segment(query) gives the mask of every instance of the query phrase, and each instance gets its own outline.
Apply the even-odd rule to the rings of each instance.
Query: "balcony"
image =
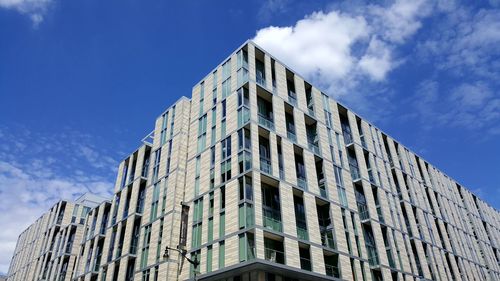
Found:
[[[280,211],[267,208],[263,208],[263,221],[264,227],[265,227],[278,232],[282,232],[282,224],[281,220]]]
[[[304,190],[307,190],[307,181],[305,177],[305,176],[302,175],[298,175],[297,180],[297,185]]]
[[[346,146],[348,146],[352,144],[353,144],[353,139],[351,133],[347,132],[348,131],[343,131],[344,142]]]
[[[256,76],[256,80],[257,84],[259,84],[261,87],[266,88],[266,81],[262,74],[259,75],[259,72]]]
[[[364,135],[361,135],[360,137],[362,146],[364,149],[368,150]]]
[[[328,199],[328,194],[326,188],[326,184],[325,179],[321,179],[318,181],[318,185],[320,192],[321,197],[326,198],[324,199]]]
[[[339,269],[338,266],[331,265],[327,264],[325,264],[325,269],[326,275],[334,277],[339,277],[340,275]]]
[[[388,258],[389,266],[392,268],[396,268],[396,266],[392,252],[392,251],[390,247],[387,247],[386,249],[386,253]]]
[[[269,248],[266,247],[265,250],[265,259],[269,261],[277,263],[284,264],[285,258],[284,252]]]
[[[322,230],[320,234],[321,236],[322,245],[329,248],[334,249],[336,249],[336,246],[335,241],[333,237],[333,234],[331,230],[325,230]]]
[[[379,266],[379,262],[378,255],[374,246],[368,245],[365,247],[367,248],[368,256],[368,261],[370,266],[373,267]]]
[[[358,167],[352,164],[349,164],[350,171],[351,175],[353,181],[356,181],[361,179],[360,173]]]
[[[305,224],[305,220],[304,222],[301,222],[297,221],[297,237],[302,240],[308,240],[308,233],[307,228]]]
[[[288,98],[289,103],[294,106],[297,106],[297,101],[295,95],[295,93],[289,91]]]
[[[370,219],[367,205],[363,203],[357,202],[357,205],[360,218],[362,222]]]
[[[287,131],[287,138],[291,140],[292,142],[297,143],[297,138],[295,134],[296,133],[290,132],[292,131]]]
[[[308,145],[309,149],[313,151],[315,154],[320,155],[321,155],[319,146],[317,140],[316,142],[310,141],[312,140],[308,140]]]
[[[260,160],[260,167],[261,171],[268,174],[272,174],[272,168],[271,161],[272,160],[261,157]]]
[[[379,205],[376,206],[378,218],[380,222],[385,223],[385,222],[381,208],[381,206]]]
[[[274,125],[273,121],[269,118],[261,114],[258,114],[258,118],[259,124],[260,125],[270,130],[270,131],[274,131]]]
[[[305,270],[310,271],[312,270],[311,261],[312,260],[302,257],[300,257],[300,263],[301,269]]]

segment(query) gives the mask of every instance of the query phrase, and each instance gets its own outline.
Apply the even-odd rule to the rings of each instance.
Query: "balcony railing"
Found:
[[[293,93],[294,96],[296,94],[292,92],[290,92],[289,91],[288,99],[289,103],[293,105],[293,106],[297,106],[297,101],[295,97],[290,94]]]
[[[386,249],[386,253],[388,258],[389,266],[393,268],[396,268],[396,266],[392,252],[391,248],[389,247],[387,248]]]
[[[264,77],[263,78],[262,74],[260,75],[256,75],[256,80],[257,84],[258,84],[263,87],[266,88],[266,81]]]
[[[287,135],[288,139],[292,140],[291,141],[296,143],[297,142],[297,138],[295,134],[296,133],[290,132],[292,131],[287,131]]]
[[[369,214],[367,205],[363,203],[357,202],[357,205],[359,214],[361,221],[364,221],[369,219]]]
[[[269,261],[277,263],[284,264],[285,260],[285,257],[284,252],[269,248],[265,248],[265,259]]]
[[[266,209],[264,209],[263,212],[264,227],[265,227],[278,232],[282,232],[282,225],[280,213],[278,210]]]
[[[261,156],[260,161],[260,167],[261,171],[268,174],[272,174],[272,167],[270,159],[262,158]]]
[[[366,246],[368,254],[368,259],[369,265],[374,267],[379,265],[379,261],[377,251],[376,253],[376,248],[373,246],[368,245]]]
[[[305,270],[310,271],[312,270],[311,261],[311,260],[306,258],[300,257],[300,263],[301,269]]]
[[[339,270],[338,266],[331,265],[327,264],[325,264],[325,267],[326,275],[334,277],[340,277]]]
[[[274,124],[272,120],[271,120],[267,117],[263,115],[259,114],[258,116],[259,124],[265,127],[270,130],[274,130]]]
[[[322,197],[327,199],[328,197],[328,192],[327,194],[325,179],[321,179],[320,181],[319,179],[318,185],[320,192],[321,197]]]
[[[336,246],[335,241],[333,237],[333,232],[332,234],[331,230],[323,230],[325,231],[321,231],[320,236],[321,234],[322,245],[329,248],[334,249],[336,249]]]
[[[309,149],[313,151],[315,153],[319,155],[320,155],[320,150],[319,146],[317,142],[313,142],[309,141],[308,144]]]
[[[351,144],[353,143],[353,139],[351,133],[347,132],[348,131],[343,131],[343,135],[345,144],[346,146]]]
[[[383,223],[385,222],[381,208],[380,204],[379,206],[378,204],[376,207],[379,221]]]
[[[307,190],[307,181],[305,177],[299,175],[297,178],[297,185],[301,188],[305,190]]]
[[[353,181],[359,180],[360,179],[360,175],[358,167],[352,164],[349,164],[351,176]]]
[[[304,240],[308,240],[308,232],[304,222],[304,225],[298,225],[297,228],[297,237],[300,239]]]

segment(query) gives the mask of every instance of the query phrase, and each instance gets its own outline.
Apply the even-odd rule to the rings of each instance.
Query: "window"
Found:
[[[199,110],[199,115],[201,116],[203,114],[204,110],[204,105],[205,87],[204,82],[201,82],[200,87],[200,93]]]
[[[308,240],[308,235],[305,210],[303,198],[299,196],[294,195],[294,206],[296,223],[297,235],[298,238],[304,240]]]
[[[202,225],[203,211],[203,198],[200,198],[194,202],[193,222],[192,243],[192,247],[195,248],[200,246],[201,244]]]
[[[163,145],[166,141],[167,130],[168,116],[168,112],[167,112],[162,115],[161,138],[161,145]]]
[[[201,156],[197,156],[195,162],[195,181],[194,194],[195,196],[199,195],[200,189],[200,176]]]
[[[230,95],[231,89],[231,79],[229,76],[229,78],[222,82],[222,99],[224,99],[228,96]]]
[[[144,230],[144,235],[142,251],[140,263],[140,267],[144,269],[147,265],[149,250],[151,234],[151,224],[147,226],[146,226]]]
[[[341,168],[334,165],[335,179],[336,179],[338,195],[340,203],[342,204],[342,206],[346,207],[348,206],[346,194],[346,191],[343,183],[342,170]]]
[[[280,202],[279,191],[277,187],[270,186],[264,183],[261,183],[262,191],[262,201],[263,215],[264,227],[268,228],[275,231],[280,232],[282,231],[281,215],[280,208]]]
[[[205,148],[206,144],[206,138],[207,120],[207,116],[206,114],[199,119],[198,136],[198,153],[199,153]]]
[[[243,176],[238,179],[239,185],[239,208],[238,212],[239,224],[239,228],[243,228],[253,226],[254,224],[253,198],[252,178],[248,176]]]
[[[211,272],[212,270],[212,246],[208,246],[207,249],[207,257],[206,272]]]
[[[158,204],[159,204],[160,184],[158,183],[156,183],[153,187],[152,201],[151,206],[150,221],[151,221],[155,220],[157,216]]]
[[[223,268],[225,264],[225,243],[226,242],[222,241],[220,242],[219,243],[219,269]]]
[[[155,163],[153,169],[153,182],[155,182],[158,180],[158,176],[160,164],[161,156],[161,148],[159,148],[159,149],[155,151]]]
[[[226,100],[223,100],[221,104],[222,105],[222,109],[221,113],[222,115],[222,119],[226,118],[227,111],[226,108],[227,110],[226,105]]]
[[[221,165],[221,182],[224,182],[230,179],[231,177],[231,136],[228,137],[221,142],[221,155],[222,160]]]
[[[239,261],[241,262],[255,259],[255,243],[254,234],[249,232],[247,232],[239,235]]]

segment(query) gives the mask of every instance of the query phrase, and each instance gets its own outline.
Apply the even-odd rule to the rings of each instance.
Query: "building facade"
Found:
[[[77,249],[71,281],[118,280],[246,280],[500,280],[500,213],[468,190],[352,111],[330,98],[252,42],[247,41],[192,89],[191,99],[182,98],[158,117],[153,131],[138,149],[120,163],[113,199],[94,208],[87,215]],[[39,272],[24,279],[15,279],[23,267],[19,267],[15,254],[8,280],[62,280],[53,275],[42,279]],[[183,257],[183,253],[192,260],[200,261],[195,267]]]
[[[21,281],[28,280],[71,280],[80,241],[82,241],[83,231],[83,226],[89,211],[100,203],[106,199],[92,194],[84,194],[74,202],[62,200],[57,203],[24,231],[20,234],[9,269],[8,280],[17,280]]]

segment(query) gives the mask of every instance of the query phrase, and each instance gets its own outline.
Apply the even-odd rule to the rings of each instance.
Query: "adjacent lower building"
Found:
[[[71,279],[77,255],[77,250],[83,235],[83,225],[89,211],[100,203],[106,198],[87,193],[78,198],[74,202],[67,200],[62,200],[57,203],[24,231],[19,236],[7,277],[9,281],[20,280],[18,281],[31,280],[57,280],[62,281]]]
[[[153,132],[144,139],[141,146],[120,163],[113,198],[89,210],[75,246],[73,269],[68,279],[58,279],[59,262],[41,255],[33,266],[19,258],[22,247],[15,251],[8,280],[46,280],[105,281],[140,280],[144,281],[177,280],[271,281],[336,280],[500,280],[500,213],[445,174],[346,107],[327,96],[253,42],[247,41],[193,88],[190,99],[183,97],[161,114],[156,120]],[[20,236],[19,245],[26,239],[24,233]]]

